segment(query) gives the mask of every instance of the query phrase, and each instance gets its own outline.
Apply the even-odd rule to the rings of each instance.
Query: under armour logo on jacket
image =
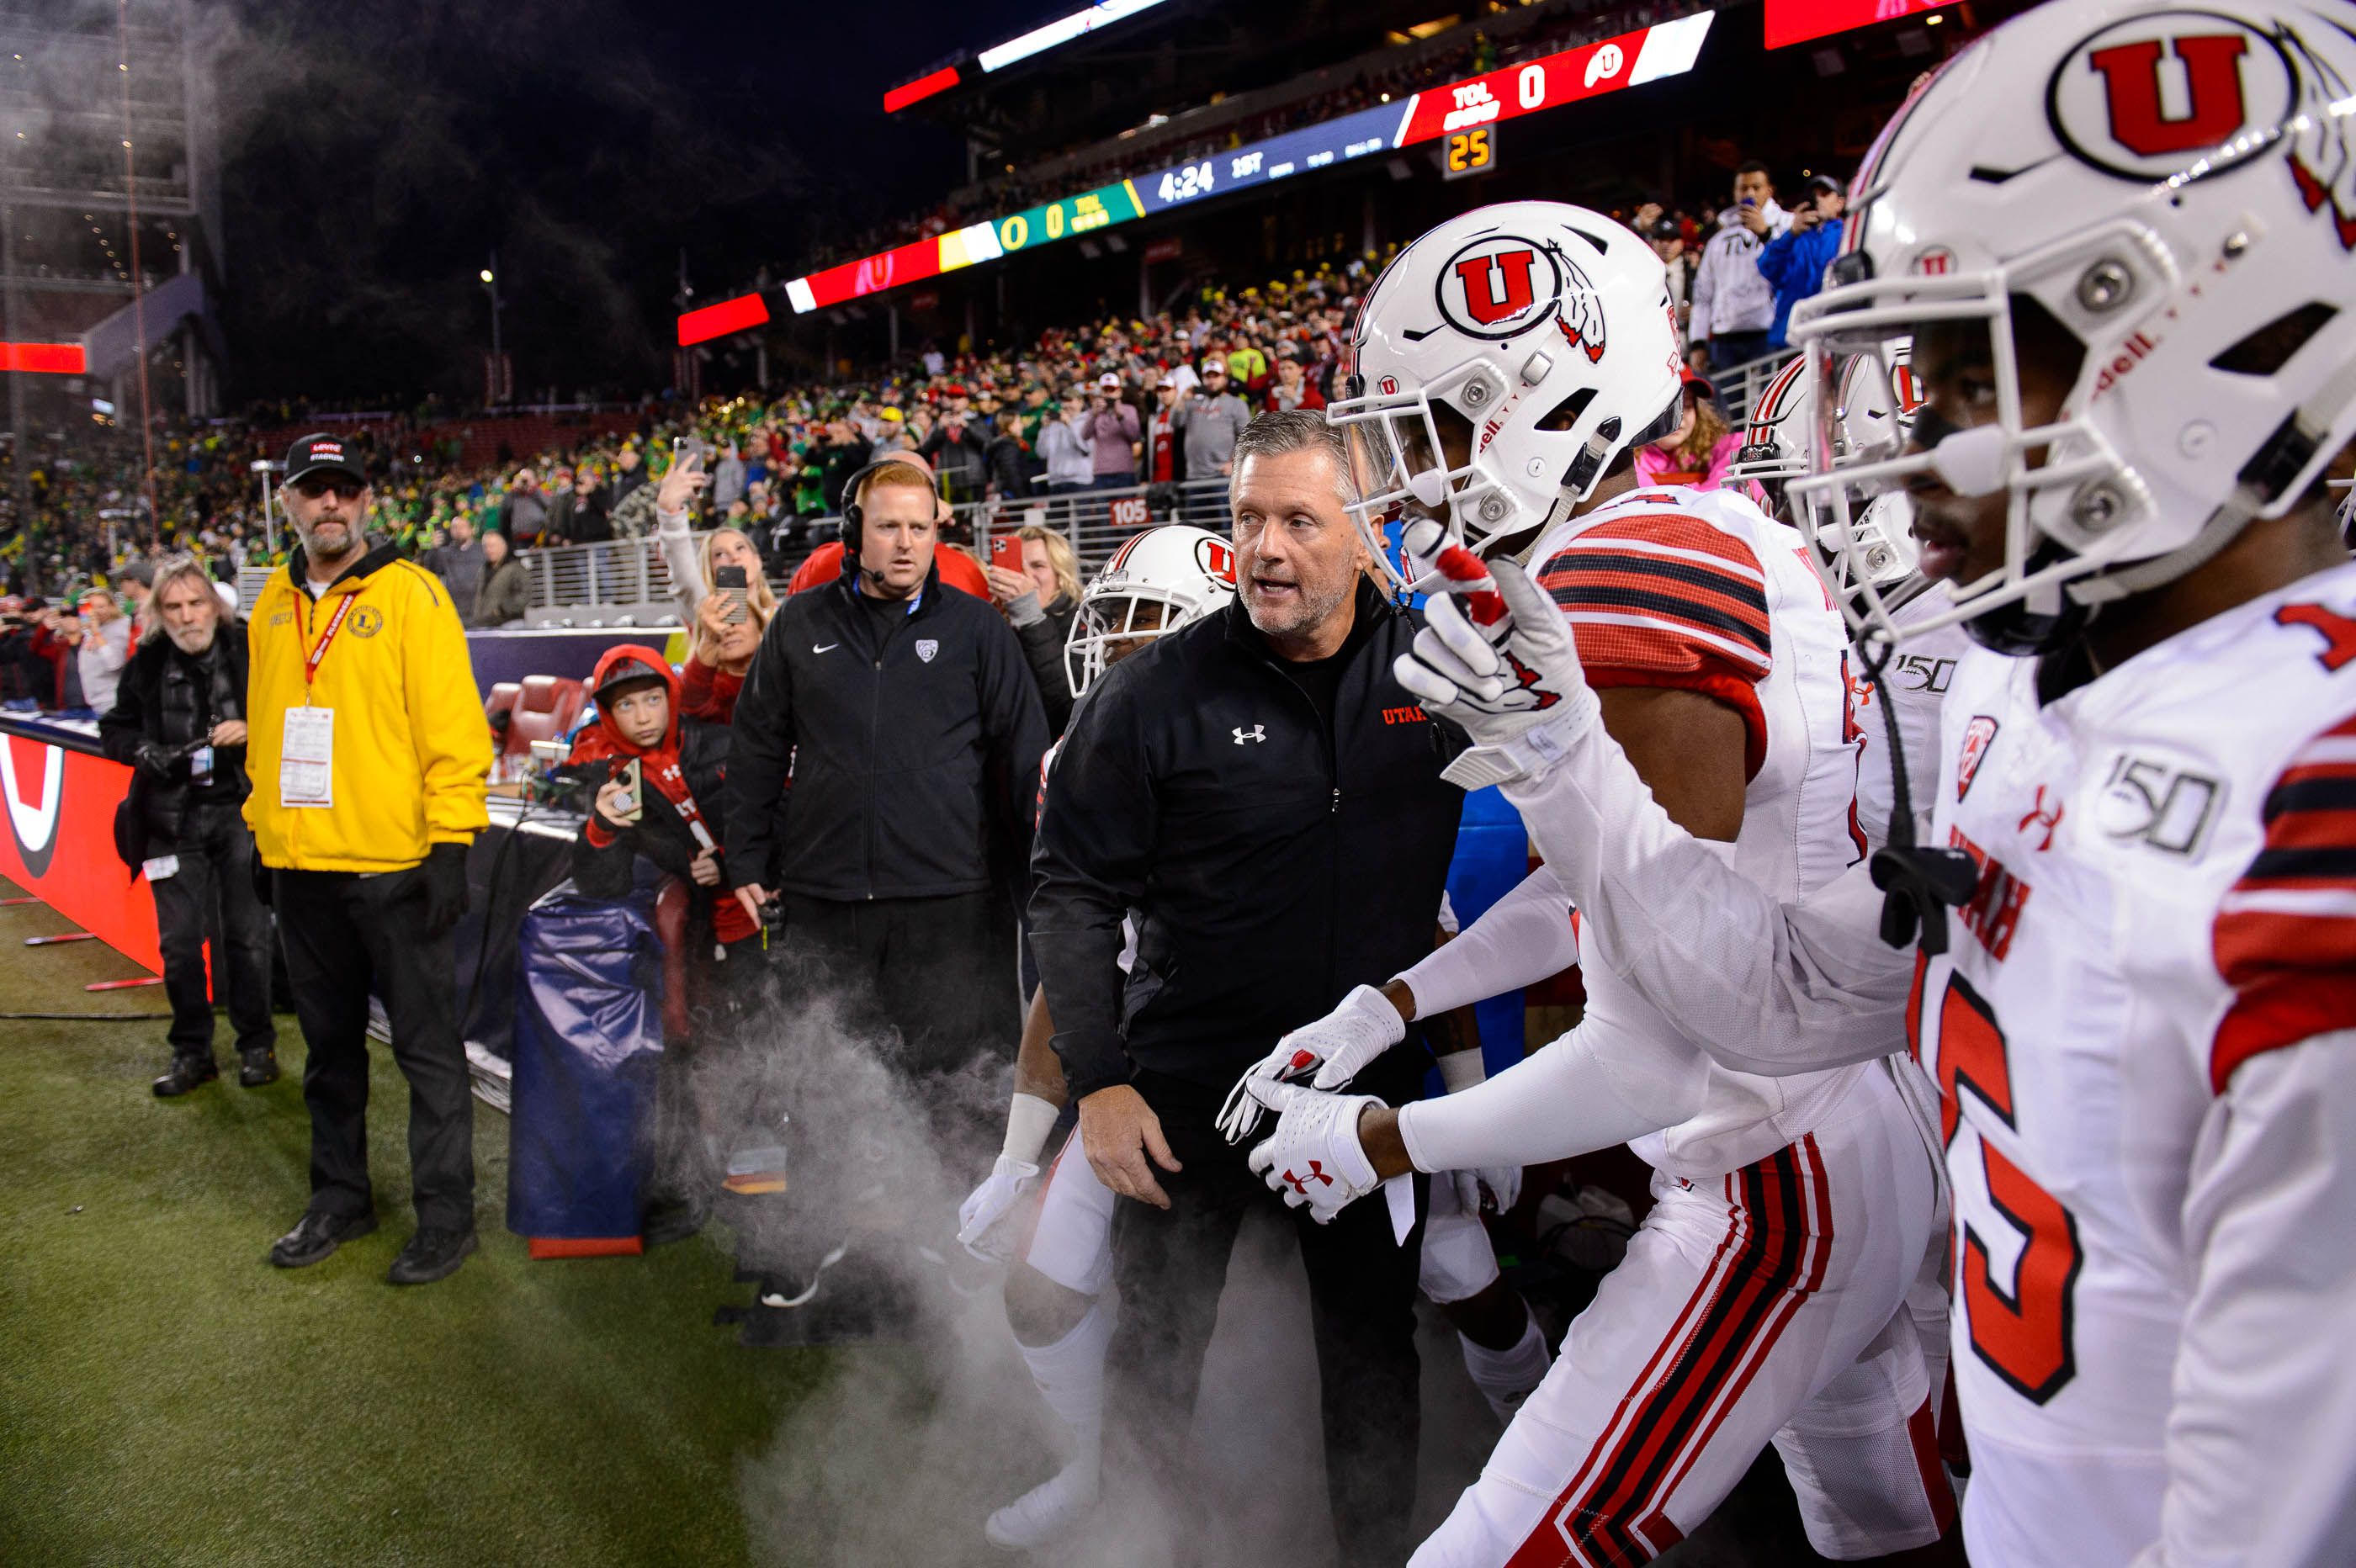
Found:
[[[1309,1163],[1309,1171],[1306,1178],[1298,1176],[1289,1169],[1283,1175],[1283,1179],[1303,1196],[1307,1196],[1307,1181],[1312,1179],[1329,1186],[1333,1185],[1333,1179],[1323,1171],[1321,1160],[1312,1159]]]
[[[1256,724],[1248,731],[1241,727],[1234,727],[1232,731],[1235,744],[1241,745],[1247,741],[1264,742],[1265,739],[1264,725]]]

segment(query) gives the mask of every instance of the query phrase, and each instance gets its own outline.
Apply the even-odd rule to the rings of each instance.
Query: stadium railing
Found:
[[[1090,576],[1133,534],[1156,524],[1188,521],[1225,533],[1227,526],[1226,480],[1218,479],[1182,484],[1076,492],[1025,499],[965,503],[953,508],[977,558],[987,560],[991,538],[1033,524],[1061,533],[1072,544],[1085,579]],[[526,550],[530,584],[530,607],[534,613],[590,606],[625,610],[639,624],[651,624],[670,607],[670,578],[658,539],[643,538]],[[799,519],[787,527],[799,530],[796,546],[769,558],[774,575],[787,578],[811,550],[839,537],[840,517],[830,516]]]
[[[1786,348],[1713,375],[1712,380],[1732,428],[1740,432],[1748,421],[1751,411],[1773,379],[1794,358],[1797,351]]]

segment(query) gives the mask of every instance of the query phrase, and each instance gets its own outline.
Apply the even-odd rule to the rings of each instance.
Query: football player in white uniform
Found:
[[[1644,797],[1546,602],[1515,581],[1430,613],[1435,639],[1412,686],[1473,732],[1567,890],[1620,940],[1601,953],[1718,1061],[1773,1073],[1874,1054],[1898,1019],[1936,1083],[1956,1211],[1954,1363],[1975,1468],[1965,1520],[1975,1559],[2006,1564],[2347,1563],[2356,1534],[2356,1180],[2346,1139],[2356,1102],[2356,584],[2322,476],[2356,432],[2356,39],[2347,7],[2228,0],[2206,8],[2056,0],[1976,40],[1910,101],[1869,153],[1831,284],[1794,323],[1821,388],[1842,359],[1910,336],[1923,406],[1903,451],[1817,451],[1818,475],[1798,485],[1814,528],[1836,542],[1877,488],[1905,488],[1925,572],[1946,582],[1974,643],[1946,700],[1931,849],[1879,867],[1889,902],[1858,872],[1804,901],[1767,900]],[[1858,618],[1869,646],[1892,645],[1907,629],[1869,590]]]
[[[1816,1549],[1849,1560],[1930,1546],[1947,1531],[1953,1502],[1932,1441],[1944,1212],[1934,1129],[1882,1062],[1774,1080],[1720,1072],[1678,1043],[1667,1075],[1654,1075],[1646,1037],[1676,1037],[1676,1027],[1594,955],[1619,939],[1590,918],[1577,932],[1590,999],[1579,1029],[1483,1085],[1378,1118],[1419,1169],[1552,1159],[1629,1141],[1655,1168],[1654,1209],[1473,1485],[1415,1563],[1633,1563],[1665,1550],[1706,1519],[1771,1440],[1783,1454]],[[1716,845],[1739,874],[1783,899],[1821,887],[1866,853],[1853,815],[1858,773],[1841,622],[1798,537],[1736,492],[1638,486],[1630,453],[1679,415],[1678,349],[1659,261],[1636,237],[1601,215],[1552,202],[1488,207],[1441,225],[1402,252],[1364,306],[1355,349],[1365,395],[1333,406],[1356,450],[1363,525],[1441,514],[1558,607],[1551,625],[1588,659],[1606,724],[1671,816]],[[1371,1184],[1355,1118],[1370,1103],[1280,1082],[1322,1060],[1319,1085],[1338,1085],[1404,1031],[1398,1016],[1371,1046],[1356,1030],[1374,1007],[1359,997],[1283,1043],[1238,1088],[1285,1113],[1253,1160],[1297,1200],[1328,1212]],[[1497,968],[1450,976],[1447,952],[1405,976],[1408,1012],[1483,997],[1531,978],[1543,959],[1496,943]],[[1569,907],[1540,872],[1505,918],[1568,927]],[[1484,569],[1460,547],[1450,568]]]
[[[1002,1550],[1026,1550],[1067,1531],[1094,1504],[1099,1489],[1105,1359],[1118,1318],[1118,1296],[1111,1292],[1108,1232],[1114,1200],[1084,1157],[1055,1158],[1042,1181],[1041,1156],[1066,1104],[1065,1077],[1051,1047],[1054,1030],[1042,989],[1033,996],[1022,1037],[1004,1144],[991,1173],[960,1205],[958,1240],[979,1258],[1010,1264],[1004,1295],[1009,1323],[1043,1398],[1068,1433],[1069,1457],[1055,1475],[989,1517],[984,1535]],[[1203,528],[1168,524],[1128,539],[1088,584],[1067,637],[1066,667],[1076,699],[1109,667],[1151,640],[1216,612],[1234,597],[1234,556],[1227,541]],[[1040,808],[1061,740],[1041,760]],[[1125,970],[1135,948],[1133,929],[1120,961]]]
[[[1109,1231],[1115,1197],[1069,1142],[1042,1177],[1040,1157],[1066,1102],[1065,1077],[1050,1046],[1054,1030],[1042,992],[1033,997],[1019,1053],[1005,1142],[990,1175],[960,1205],[959,1240],[980,1258],[1007,1263],[1006,1302],[1009,1322],[1043,1398],[1067,1430],[1070,1458],[1057,1474],[991,1516],[984,1535],[1009,1551],[1039,1546],[1067,1531],[1096,1500],[1099,1484],[1105,1356],[1118,1316],[1118,1296],[1109,1290]],[[1481,1214],[1484,1194],[1500,1210],[1512,1207],[1519,1188],[1518,1168],[1454,1173],[1457,1179],[1433,1184],[1421,1243],[1420,1288],[1457,1328],[1469,1374],[1503,1424],[1544,1375],[1551,1359],[1538,1322],[1503,1278]],[[1124,543],[1086,590],[1066,646],[1067,669],[1076,699],[1111,666],[1147,643],[1222,609],[1234,595],[1234,555],[1226,540],[1198,528],[1170,524],[1144,531]],[[1466,1032],[1437,1061],[1451,1090],[1482,1080],[1478,1040]],[[1057,750],[1051,747],[1042,763],[1041,805]],[[1455,921],[1443,898],[1439,927],[1452,938]]]

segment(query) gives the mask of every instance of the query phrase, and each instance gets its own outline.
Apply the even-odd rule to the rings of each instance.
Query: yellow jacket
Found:
[[[336,580],[315,605],[302,584],[305,568],[300,549],[267,581],[249,621],[248,764],[252,788],[243,809],[263,863],[278,869],[380,872],[418,865],[434,842],[467,842],[487,824],[486,784],[492,747],[459,618],[441,581],[382,544]],[[308,701],[334,710],[330,807],[283,806],[280,770],[287,709],[305,705],[305,660],[347,596],[354,601],[317,668]]]

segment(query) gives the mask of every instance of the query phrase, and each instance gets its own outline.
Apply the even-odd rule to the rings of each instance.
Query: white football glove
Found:
[[[1483,1190],[1486,1189],[1494,1206],[1494,1211],[1502,1214],[1511,1210],[1517,1200],[1524,1170],[1518,1167],[1495,1167],[1447,1173],[1454,1186],[1460,1205],[1464,1212],[1477,1216],[1483,1210]]]
[[[1264,1106],[1251,1094],[1251,1083],[1299,1080],[1315,1067],[1314,1087],[1323,1090],[1338,1089],[1355,1078],[1370,1062],[1405,1038],[1406,1027],[1396,1008],[1375,987],[1362,985],[1354,988],[1330,1014],[1284,1035],[1270,1052],[1245,1072],[1227,1096],[1215,1124],[1232,1145],[1250,1136],[1259,1125]]]
[[[958,1240],[974,1257],[989,1263],[1004,1263],[1011,1258],[1017,1240],[1014,1226],[1001,1224],[1020,1207],[1023,1199],[1037,1184],[1041,1168],[1034,1163],[1020,1161],[1003,1154],[998,1157],[990,1174],[960,1204]]]
[[[1372,1096],[1330,1093],[1300,1085],[1254,1080],[1248,1091],[1260,1104],[1280,1114],[1272,1136],[1248,1151],[1248,1163],[1290,1207],[1308,1207],[1317,1223],[1328,1223],[1344,1207],[1380,1186],[1374,1167],[1358,1141],[1357,1124],[1365,1105],[1385,1104]]]
[[[1447,582],[1425,603],[1426,624],[1394,666],[1395,677],[1432,710],[1462,727],[1477,747],[1452,763],[1444,776],[1471,787],[1503,782],[1541,767],[1597,720],[1601,704],[1586,682],[1570,630],[1550,598],[1510,560],[1493,570],[1461,545],[1448,544],[1438,524],[1420,518],[1407,530],[1404,549],[1419,576],[1437,571]]]

